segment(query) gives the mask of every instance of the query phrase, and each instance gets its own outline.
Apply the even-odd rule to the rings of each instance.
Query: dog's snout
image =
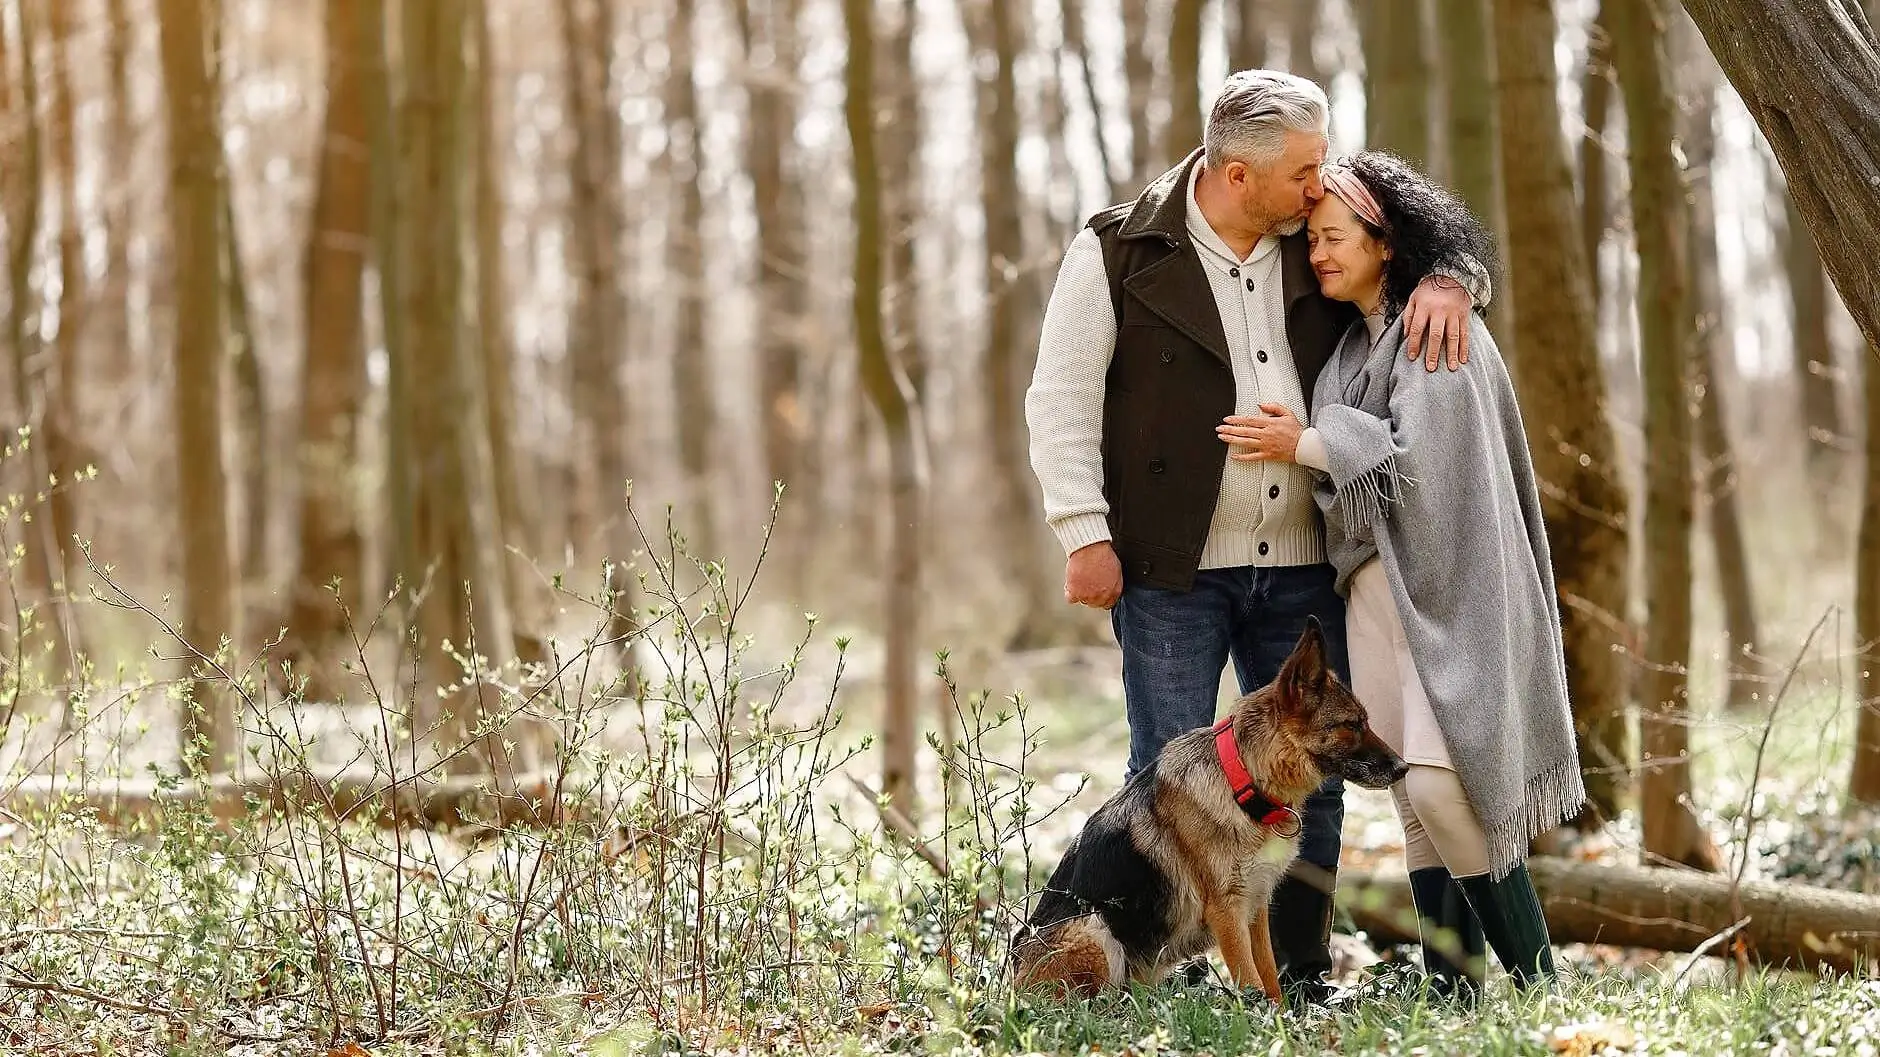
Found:
[[[1366,788],[1387,789],[1403,778],[1408,769],[1408,764],[1373,734],[1358,751],[1348,758],[1344,773],[1346,779]]]

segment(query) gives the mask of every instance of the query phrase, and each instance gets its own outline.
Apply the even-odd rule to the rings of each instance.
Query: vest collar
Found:
[[[1229,715],[1213,727],[1217,755],[1236,801],[1250,818],[1286,837],[1296,836],[1301,830],[1301,820],[1295,808],[1274,802],[1259,789],[1242,762],[1233,729],[1233,716]]]

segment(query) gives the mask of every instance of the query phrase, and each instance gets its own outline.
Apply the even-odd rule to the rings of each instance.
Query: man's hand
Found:
[[[1468,361],[1469,314],[1473,307],[1472,298],[1459,282],[1447,276],[1431,275],[1425,277],[1413,292],[1404,310],[1404,321],[1409,340],[1408,360],[1425,358],[1427,371],[1435,372],[1446,350],[1447,367],[1453,372]]]
[[[1107,610],[1114,606],[1122,593],[1123,583],[1121,563],[1110,541],[1106,540],[1084,546],[1068,556],[1065,578],[1065,596],[1067,603],[1091,606]]]
[[[1217,430],[1217,436],[1231,447],[1229,459],[1246,462],[1258,461],[1295,462],[1299,440],[1304,428],[1299,419],[1284,405],[1260,404],[1264,416],[1229,416]]]

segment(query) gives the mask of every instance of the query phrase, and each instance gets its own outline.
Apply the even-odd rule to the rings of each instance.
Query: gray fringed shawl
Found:
[[[1488,329],[1472,315],[1469,363],[1460,370],[1428,372],[1420,361],[1407,361],[1401,318],[1387,329],[1373,348],[1363,321],[1354,323],[1316,383],[1310,419],[1324,440],[1330,473],[1317,475],[1316,498],[1325,514],[1328,550],[1343,595],[1355,570],[1375,554],[1383,561],[1415,664],[1457,771],[1486,833],[1491,871],[1498,879],[1524,859],[1529,839],[1575,814],[1585,799],[1568,699],[1560,617],[1537,485],[1511,380]]]

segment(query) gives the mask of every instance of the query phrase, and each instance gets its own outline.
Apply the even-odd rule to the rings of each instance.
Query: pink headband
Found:
[[[1346,166],[1332,166],[1324,169],[1322,176],[1326,189],[1340,198],[1364,221],[1379,230],[1388,230],[1389,226],[1378,202],[1357,174]]]

